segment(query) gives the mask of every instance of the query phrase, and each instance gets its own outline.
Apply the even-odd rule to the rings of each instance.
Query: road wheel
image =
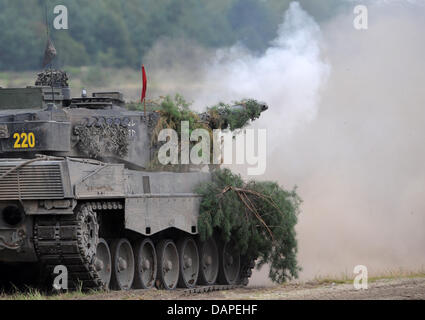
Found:
[[[199,242],[200,269],[199,274],[199,283],[203,285],[213,285],[216,283],[219,271],[219,255],[218,248],[216,242],[214,238],[210,238],[210,239],[204,242]]]
[[[134,277],[134,272],[135,268],[134,257],[132,247],[129,241],[125,239],[117,239],[112,242],[111,246],[112,258],[112,272],[111,285],[112,289],[117,290],[130,290],[132,286]]]
[[[178,249],[180,270],[179,282],[178,283],[180,288],[191,288],[195,287],[198,279],[199,271],[199,259],[198,248],[196,243],[191,237],[186,237],[179,241],[178,245]]]
[[[238,283],[240,273],[241,263],[241,259],[240,254],[235,245],[234,241],[231,241],[224,244],[222,244],[220,254],[220,265],[219,280],[220,284],[227,285],[233,285]]]
[[[176,246],[172,240],[163,240],[157,245],[158,265],[158,272],[157,272],[159,283],[159,287],[168,290],[174,290],[178,284],[179,274],[179,260],[178,251]]]
[[[135,260],[136,264],[134,282],[134,289],[150,289],[154,287],[157,275],[157,257],[155,247],[152,241],[147,238],[138,242],[135,247]]]
[[[112,261],[109,246],[104,239],[100,239],[97,248],[94,263],[94,267],[99,277],[102,284],[103,288],[108,289],[111,280],[112,270]]]

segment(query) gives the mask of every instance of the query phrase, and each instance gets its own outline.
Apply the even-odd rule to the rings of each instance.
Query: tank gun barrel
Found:
[[[241,129],[246,126],[252,121],[257,120],[263,112],[267,111],[269,107],[266,103],[252,99],[248,99],[237,103],[231,106],[223,104],[222,103],[216,106],[209,108],[204,113],[200,114],[201,121],[205,122],[213,129],[227,129],[234,130]]]

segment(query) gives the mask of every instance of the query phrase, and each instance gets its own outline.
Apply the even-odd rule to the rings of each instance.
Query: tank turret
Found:
[[[93,93],[90,97],[84,96],[71,99],[68,84],[68,78],[65,72],[54,70],[48,70],[38,74],[35,86],[19,89],[0,89],[0,155],[5,156],[29,158],[37,154],[43,154],[55,156],[86,157],[94,159],[125,163],[130,166],[144,168],[150,160],[149,145],[149,131],[148,124],[151,119],[151,115],[143,115],[139,112],[126,111],[123,96],[120,92],[103,92]]]
[[[48,70],[38,74],[35,86],[19,89],[0,89],[0,155],[13,157],[17,156],[27,158],[39,154],[68,157],[84,157],[112,163],[122,163],[133,169],[147,169],[152,161],[158,146],[152,146],[152,133],[160,117],[159,113],[154,111],[144,112],[126,110],[123,95],[119,92],[95,92],[89,97],[85,94],[76,98],[70,98],[70,89],[68,85],[68,76],[64,71]],[[259,103],[253,100],[247,100],[235,106],[218,105],[199,115],[199,119],[204,122],[212,129],[237,129],[243,127],[248,121],[257,119],[268,107],[265,103]]]

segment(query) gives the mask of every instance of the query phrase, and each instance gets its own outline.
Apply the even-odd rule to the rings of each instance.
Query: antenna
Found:
[[[44,2],[45,12],[45,16],[46,32],[47,40],[49,43],[50,37],[49,32],[48,13],[47,6],[47,2],[46,0]],[[53,75],[52,62],[50,62],[50,77],[51,75],[50,82],[52,96],[53,104],[55,104],[55,95],[53,85]]]
[[[49,32],[48,19],[48,15],[47,4],[46,0],[44,1],[45,13],[45,17],[46,33],[48,39],[49,37]]]

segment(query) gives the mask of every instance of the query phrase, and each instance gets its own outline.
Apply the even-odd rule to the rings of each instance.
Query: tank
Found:
[[[90,96],[84,91],[80,97],[71,98],[67,74],[61,71],[51,70],[38,74],[35,86],[10,89],[0,88],[0,277],[8,283],[13,275],[21,279],[30,271],[37,271],[37,278],[52,286],[60,270],[65,270],[67,276],[65,281],[69,288],[127,290],[132,288],[145,289],[156,287],[169,290],[202,286],[225,285],[246,285],[255,264],[239,254],[231,241],[224,244],[217,236],[201,243],[198,234],[198,222],[200,197],[193,191],[198,184],[211,179],[211,172],[192,168],[179,172],[153,170],[148,168],[155,154],[151,141],[153,129],[159,118],[158,112],[127,111],[123,95],[118,92],[97,92]]]

